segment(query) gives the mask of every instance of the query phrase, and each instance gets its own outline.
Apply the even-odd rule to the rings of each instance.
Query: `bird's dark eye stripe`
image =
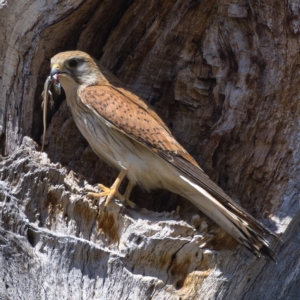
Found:
[[[69,66],[73,68],[77,66],[77,61],[75,59],[71,59],[69,62]]]

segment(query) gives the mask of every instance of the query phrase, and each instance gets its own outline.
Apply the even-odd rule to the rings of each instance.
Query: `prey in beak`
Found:
[[[52,69],[51,70],[50,75],[53,85],[55,93],[59,95],[61,94],[61,85],[59,81],[58,75],[61,74],[66,73],[64,72],[60,72],[58,68],[58,66],[54,65]]]

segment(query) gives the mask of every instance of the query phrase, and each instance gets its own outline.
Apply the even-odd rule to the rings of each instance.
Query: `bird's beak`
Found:
[[[60,65],[56,64],[53,64],[51,69],[50,74],[51,78],[58,81],[58,75],[63,74],[68,74],[68,72],[62,71],[60,69]]]
[[[52,67],[50,74],[51,78],[55,80],[56,81],[58,81],[58,77],[57,79],[58,74],[62,73],[64,73],[60,71],[60,66],[58,64],[54,64]]]
[[[52,78],[60,72],[56,69],[54,67],[53,69],[52,67],[50,74],[50,75]]]
[[[55,64],[54,64],[51,69],[50,74],[51,79],[53,80],[53,84],[55,92],[59,95],[61,94],[61,85],[59,81],[58,75],[61,74],[66,73],[59,70],[59,65]]]

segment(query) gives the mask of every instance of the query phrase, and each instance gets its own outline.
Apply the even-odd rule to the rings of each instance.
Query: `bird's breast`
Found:
[[[95,153],[101,158],[118,169],[124,169],[128,170],[127,177],[134,183],[138,183],[148,190],[159,188],[164,188],[164,183],[167,182],[167,178],[170,173],[170,167],[174,171],[171,165],[156,155],[148,149],[119,130],[107,120],[106,120],[91,108],[87,107],[83,102],[72,102],[69,103],[75,123],[82,134],[86,139]]]

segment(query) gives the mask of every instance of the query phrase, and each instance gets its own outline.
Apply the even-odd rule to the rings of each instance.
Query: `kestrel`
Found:
[[[262,224],[256,220],[246,212],[209,178],[190,155],[175,139],[166,125],[147,103],[128,89],[113,75],[106,70],[94,59],[84,52],[78,51],[69,51],[56,54],[51,60],[51,76],[54,83],[60,83],[66,94],[66,101],[72,113],[75,122],[80,131],[87,140],[95,153],[109,164],[121,171],[110,189],[100,185],[103,192],[97,196],[107,196],[105,206],[114,197],[124,200],[131,206],[135,205],[129,200],[130,192],[137,183],[147,190],[162,188],[178,194],[187,199],[214,221],[239,242],[259,257],[263,254],[274,259],[274,254],[264,236],[274,234]],[[121,195],[117,190],[125,176],[130,180],[125,194]]]

